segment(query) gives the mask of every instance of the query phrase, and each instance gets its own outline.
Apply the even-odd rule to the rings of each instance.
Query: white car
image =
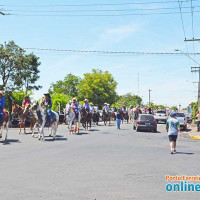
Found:
[[[184,113],[176,113],[176,120],[177,118],[180,124],[180,126],[185,132],[187,129],[187,116],[186,118]]]
[[[166,122],[168,118],[167,112],[162,110],[159,111],[155,112],[157,113],[154,113],[155,120],[156,118],[157,123],[160,121],[162,121],[166,123]]]

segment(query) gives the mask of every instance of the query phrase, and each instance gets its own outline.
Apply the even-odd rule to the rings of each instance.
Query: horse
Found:
[[[121,117],[122,123],[123,125],[124,118],[127,122],[128,125],[129,120],[129,116],[127,111],[123,111],[122,118]]]
[[[112,121],[115,121],[116,120],[116,116],[114,111],[111,112],[111,117]]]
[[[47,121],[47,117],[46,117],[44,109],[40,106],[38,102],[36,102],[28,109],[33,112],[35,117],[37,121],[35,124],[34,128],[34,130],[36,126],[39,126],[38,131],[38,138],[39,140],[44,139],[44,128]],[[55,139],[57,131],[57,129],[59,122],[59,116],[57,112],[51,111],[52,117],[52,124],[48,126],[50,126],[50,133],[49,135],[51,136],[53,132],[53,140]],[[33,135],[34,137],[34,134]]]
[[[81,115],[79,111],[78,112],[78,118],[77,120],[76,115],[73,110],[71,105],[69,104],[67,104],[65,110],[65,118],[68,125],[69,133],[69,134],[78,132],[79,134],[79,126],[81,118]],[[76,123],[76,125],[73,131],[72,132],[72,127],[73,123]]]
[[[85,108],[84,106],[81,111],[81,118],[82,124],[86,131],[87,129],[88,131],[88,127],[90,127],[91,130],[91,113],[88,112]]]
[[[1,127],[0,125],[0,138],[2,138],[3,130],[7,131],[6,132],[4,141],[5,140],[6,141],[7,140],[8,130],[8,126],[10,118],[8,111],[7,112],[4,108],[3,112],[4,116],[4,121],[2,125]]]
[[[13,103],[12,106],[12,114],[17,114],[20,121],[19,126],[19,133],[18,131],[19,135],[21,132],[21,128],[24,128],[24,133],[26,134],[25,122],[27,118],[27,116],[28,115],[24,114],[24,108],[23,108],[17,104]]]
[[[110,112],[107,112],[106,109],[103,109],[102,115],[102,119],[104,123],[105,127],[107,124],[107,120],[109,123],[110,126],[110,116],[111,116]]]
[[[28,119],[29,117],[30,121],[30,128],[32,135],[33,137],[34,135],[34,131],[35,129],[34,128],[37,122],[37,120],[35,116],[32,111],[29,110],[31,106],[31,104],[27,103],[25,106],[23,114],[27,116]]]
[[[95,124],[96,122],[96,125],[98,125],[99,119],[99,112],[95,110],[94,110],[92,114],[92,119]]]

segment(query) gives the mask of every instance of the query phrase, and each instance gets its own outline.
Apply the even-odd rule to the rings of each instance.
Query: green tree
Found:
[[[26,95],[30,96],[34,94],[32,93],[34,92],[30,91],[28,93],[25,91],[19,91],[13,92],[7,91],[4,96],[5,96],[6,100],[6,103],[5,108],[9,111],[11,111],[12,105],[12,99],[13,99],[15,101],[13,102],[21,106],[22,104],[23,99],[24,101],[24,96]],[[10,97],[11,97],[13,98],[11,99]]]
[[[54,93],[51,95],[52,101],[52,110],[57,111],[59,111],[59,104],[57,103],[60,103],[60,109],[63,110],[66,106],[66,105],[72,97],[69,95],[68,95],[61,93]]]
[[[101,106],[102,104],[106,102],[112,104],[115,102],[117,96],[116,91],[117,82],[116,82],[111,74],[107,71],[104,72],[100,70],[94,69],[93,68],[92,73],[88,73],[84,74],[84,78],[83,78],[78,86],[79,93],[78,95],[79,99],[85,99],[85,98],[89,99],[90,102],[96,103]]]
[[[24,50],[14,43],[14,41],[10,41],[10,42],[3,44],[5,45],[0,45],[0,90],[8,91],[23,90],[23,89],[27,92],[33,89],[37,90],[41,88],[41,86],[36,86],[35,83],[39,78],[39,72],[40,72],[38,68],[40,64],[39,59],[39,58],[32,54],[25,54],[25,50]]]
[[[192,113],[192,117],[195,118],[196,116],[196,114],[198,110],[198,102],[193,102],[191,103]]]
[[[172,105],[171,110],[178,111],[178,108],[175,106],[173,106]]]
[[[142,98],[137,95],[131,94],[132,93],[127,93],[127,94],[119,96],[117,102],[116,102],[119,107],[122,107],[123,105],[130,106],[130,105],[135,106],[141,105],[142,101]]]
[[[70,73],[71,74],[69,74],[65,77],[63,81],[61,80],[57,81],[56,83],[52,83],[49,90],[49,93],[62,93],[66,95],[70,95],[70,96],[74,97],[78,95],[77,87],[81,80],[81,78]]]

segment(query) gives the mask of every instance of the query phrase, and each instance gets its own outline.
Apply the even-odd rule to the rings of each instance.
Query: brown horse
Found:
[[[111,113],[110,112],[106,112],[106,111],[104,108],[102,114],[102,120],[103,120],[105,127],[107,124],[108,121],[110,126],[111,120],[110,122],[111,117]]]
[[[2,138],[2,135],[4,128],[6,132],[5,138],[5,142],[7,139],[8,129],[9,119],[10,119],[8,111],[7,112],[4,108],[3,112],[4,114],[4,121],[2,126],[0,126],[0,138]]]
[[[24,128],[24,132],[26,135],[25,121],[26,121],[28,117],[27,115],[28,111],[28,106],[30,105],[26,105],[27,107],[25,109],[17,104],[13,103],[12,108],[12,113],[16,113],[17,114],[20,121],[19,126],[20,130],[19,128],[19,135],[21,132],[21,128]],[[34,127],[34,123],[32,122],[35,121],[31,119],[30,128],[33,135],[34,128],[32,127]]]
[[[123,125],[124,118],[127,122],[128,125],[129,120],[129,116],[127,111],[123,111],[122,118],[121,116],[122,123]]]
[[[90,127],[91,130],[91,114],[87,111],[85,111],[87,110],[83,107],[81,111],[81,120],[82,124],[86,131],[87,129],[88,131],[88,127]]]

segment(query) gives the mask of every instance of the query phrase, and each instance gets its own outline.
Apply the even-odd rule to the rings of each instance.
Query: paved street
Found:
[[[67,126],[61,125],[59,128],[58,135],[55,141],[51,141],[51,138],[45,136],[45,141],[40,141],[36,138],[32,138],[30,134],[24,135],[17,135],[17,129],[9,129],[8,144],[0,143],[0,158],[1,162],[0,169],[1,175],[0,188],[0,195],[2,200],[20,200],[24,199],[29,200],[78,200],[82,199],[87,200],[113,200],[138,199],[142,200],[151,199],[157,200],[172,199],[199,199],[199,193],[170,193],[165,191],[165,175],[189,175],[194,176],[199,174],[199,169],[200,163],[199,156],[200,152],[199,147],[199,141],[191,140],[183,137],[178,140],[177,154],[172,156],[169,152],[169,144],[164,124],[158,125],[158,133],[141,132],[137,133],[132,129],[132,125],[122,125],[122,130],[117,130],[113,123],[110,127],[101,125],[92,127],[92,130],[86,132],[82,130],[83,134],[77,135],[67,135]]]

